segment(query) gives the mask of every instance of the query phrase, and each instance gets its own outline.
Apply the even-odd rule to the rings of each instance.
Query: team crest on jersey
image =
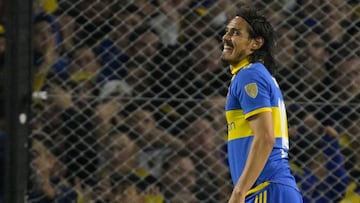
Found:
[[[256,98],[256,97],[258,94],[258,88],[256,83],[250,83],[246,85],[245,88],[246,93],[252,98]]]

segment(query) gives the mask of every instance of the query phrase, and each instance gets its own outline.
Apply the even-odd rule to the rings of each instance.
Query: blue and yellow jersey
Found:
[[[288,151],[289,147],[288,140],[288,132],[286,112],[282,94],[276,81],[271,75],[262,63],[249,63],[246,59],[238,64],[232,71],[233,77],[229,87],[226,106],[226,116],[228,127],[228,151],[230,170],[234,186],[236,184],[244,168],[248,155],[254,136],[247,119],[252,116],[264,112],[271,112],[274,125],[274,133],[276,140],[274,147],[266,164],[255,184],[254,187],[265,182],[277,182],[297,188],[295,181],[290,172],[288,161]]]

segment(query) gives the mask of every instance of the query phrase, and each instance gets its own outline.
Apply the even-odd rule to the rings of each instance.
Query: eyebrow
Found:
[[[237,28],[226,26],[225,30],[228,31],[240,31],[243,29]]]

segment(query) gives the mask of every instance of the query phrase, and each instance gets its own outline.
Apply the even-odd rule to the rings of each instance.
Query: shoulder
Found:
[[[252,63],[240,70],[235,79],[239,81],[241,81],[245,83],[252,82],[263,82],[268,79],[272,77],[271,76],[266,67],[261,63]]]

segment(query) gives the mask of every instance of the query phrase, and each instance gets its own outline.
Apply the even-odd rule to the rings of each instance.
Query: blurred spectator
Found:
[[[115,28],[112,32],[110,36],[110,37],[114,42],[119,49],[125,53],[126,53],[128,48],[130,35],[134,33],[136,29],[144,25],[146,21],[143,19],[144,17],[142,14],[142,10],[140,10],[137,6],[133,4],[130,4],[126,6],[122,5],[117,5],[120,7],[114,18],[114,24]]]
[[[162,43],[165,47],[172,46],[179,44],[179,39],[182,28],[181,27],[181,23],[183,19],[184,13],[186,11],[188,11],[190,1],[188,0],[178,1],[180,0],[156,0],[159,9],[155,15],[149,20],[149,25],[159,33],[160,39]]]
[[[117,80],[111,80],[103,85],[100,90],[97,105],[96,104],[93,120],[94,118],[94,123],[97,123],[97,127],[94,130],[95,136],[96,134],[97,139],[102,139],[103,136],[114,129],[119,129],[121,128],[125,118],[122,114],[123,111],[126,110],[128,99],[126,98],[131,95],[132,91],[130,87],[123,81]]]
[[[127,53],[129,57],[137,59],[138,58],[147,60],[152,61],[158,59],[154,57],[156,57],[158,53],[157,52],[161,47],[161,42],[159,37],[156,31],[147,26],[143,26],[138,28],[131,33],[129,37],[130,42],[134,43],[133,44],[129,49]]]
[[[171,151],[176,151],[183,148],[184,144],[182,141],[159,127],[158,126],[151,111],[144,109],[138,109],[130,113],[128,117],[127,124],[131,127],[130,136],[136,141],[138,145],[142,148],[143,152],[139,157],[141,167],[147,169],[153,176],[158,177],[161,175],[161,167],[165,156]]]
[[[141,98],[151,97],[153,96],[152,91],[153,80],[150,74],[152,66],[150,62],[147,62],[140,58],[136,58],[129,60],[126,64],[127,74],[125,78],[125,82],[131,87],[133,91],[133,95],[136,95]]]
[[[343,49],[340,50],[340,52],[345,52],[349,55],[352,53],[350,52],[355,52],[356,57],[357,56],[360,56],[360,18],[358,19],[352,23],[352,25],[348,27],[346,34],[346,35],[343,40],[344,45]]]
[[[297,0],[281,0],[277,1],[267,0],[263,0],[261,1],[254,1],[250,3],[254,4],[257,8],[261,8],[263,11],[265,16],[268,16],[269,20],[270,23],[274,26],[284,25],[284,23],[288,23],[289,21],[292,17],[294,15],[292,11],[296,6],[297,2]]]
[[[201,106],[203,107],[203,111],[206,111],[200,114],[203,115],[208,119],[211,121],[213,127],[219,135],[223,135],[227,134],[227,132],[226,125],[227,127],[225,115],[223,111],[225,107],[225,103],[226,101],[224,96],[219,96],[215,95],[217,96],[212,96],[208,97],[202,102]]]
[[[219,135],[212,126],[210,120],[199,118],[189,124],[181,138],[184,142],[188,150],[193,153],[193,156],[197,172],[203,174],[197,178],[196,182],[199,187],[196,196],[202,202],[218,202],[225,198],[227,194],[229,194],[231,190],[231,186],[227,180],[229,180],[229,173],[228,168],[225,164],[222,154],[222,148],[225,143],[221,134]]]
[[[193,195],[196,195],[196,180],[199,174],[195,167],[195,163],[192,159],[189,152],[185,150],[179,150],[181,151],[174,152],[170,154],[166,158],[162,168],[162,175],[160,179],[161,184],[165,199],[166,202],[174,202],[178,201],[180,195],[186,195],[182,202],[189,199],[191,203],[194,202],[201,202]]]
[[[318,25],[320,20],[324,18],[325,17],[325,13],[320,9],[318,9],[322,7],[323,1],[321,0],[313,0],[315,1],[307,0],[296,1],[297,4],[293,9],[294,14],[299,20],[300,21],[298,25],[301,27],[304,25],[307,27],[312,27]]]
[[[77,35],[75,37],[76,44],[85,44],[89,46],[94,46],[105,36],[112,30],[112,22],[113,18],[112,17],[115,1],[109,0],[97,1],[99,0],[89,0],[85,1],[81,1],[73,6],[73,9],[70,15],[74,16],[77,24],[77,31],[73,34]]]
[[[314,102],[319,101],[323,102],[332,97],[327,88],[332,85],[332,81],[329,77],[330,68],[328,63],[329,59],[329,54],[326,49],[326,45],[322,37],[314,32],[310,32],[304,35],[304,45],[303,50],[300,50],[301,54],[297,60],[302,61],[300,69],[299,67],[298,77],[302,79],[296,85],[296,87],[302,93],[298,95],[301,97],[296,99],[309,102],[310,101]]]
[[[98,61],[95,51],[91,48],[85,45],[80,45],[74,49],[72,54],[71,57],[71,63],[68,69],[68,79],[78,82],[85,81],[96,81],[96,80],[101,69],[101,66]]]
[[[303,119],[304,121],[304,126],[298,129],[299,136],[296,141],[292,136],[294,144],[302,148],[302,154],[298,154],[298,160],[292,166],[292,170],[302,192],[304,203],[309,202],[323,203],[331,201],[337,202],[344,196],[346,187],[348,184],[348,177],[344,165],[344,161],[341,152],[341,148],[338,139],[338,132],[332,127],[328,126],[324,126],[316,119],[312,113],[307,113]],[[293,150],[291,153],[296,154]],[[312,145],[308,145],[311,141]]]
[[[124,64],[128,61],[130,57],[132,58],[136,57],[132,51],[130,46],[128,47],[130,41],[130,36],[136,34],[136,30],[144,24],[144,20],[142,18],[140,10],[134,5],[130,4],[129,6],[123,7],[119,5],[119,10],[114,17],[114,28],[101,42],[97,49],[98,54],[100,57],[103,68],[100,75],[100,80],[123,79],[126,75],[128,70],[125,68]],[[134,50],[142,49],[144,47],[138,47]]]
[[[322,7],[323,12],[327,14],[321,20],[321,26],[323,26],[324,31],[323,35],[327,38],[325,38],[331,52],[339,48],[343,43],[346,32],[348,28],[352,21],[352,16],[354,15],[353,11],[348,3],[341,0],[331,0],[329,1],[324,1]]]
[[[284,93],[285,100],[290,100],[295,99],[298,95],[298,90],[295,84],[299,81],[301,77],[299,74],[300,63],[298,63],[297,59],[299,55],[299,51],[296,46],[300,36],[298,32],[289,24],[284,24],[278,28],[278,34],[279,38],[277,48],[276,46],[277,51],[275,53],[275,57],[277,61],[277,69],[275,73],[275,76],[280,86]]]
[[[351,203],[360,201],[360,158],[359,154],[360,144],[360,121],[359,117],[356,113],[352,113],[352,114],[345,116],[349,119],[341,122],[342,131],[341,138],[341,142],[343,149],[342,151],[345,158],[345,168],[347,169],[349,176],[349,184],[346,190],[345,196],[340,203],[344,203],[348,202]],[[359,112],[356,108],[353,112]]]
[[[67,203],[75,203],[77,200],[77,194],[67,182],[65,178],[65,168],[62,162],[58,159],[56,155],[51,148],[54,148],[54,144],[47,136],[43,134],[35,133],[32,140],[31,147],[32,159],[31,164],[33,172],[31,175],[31,184],[28,196],[28,201],[34,203],[48,203],[52,202]]]
[[[70,52],[71,52],[73,48],[75,45],[75,41],[74,36],[76,33],[76,29],[77,27],[76,22],[74,17],[64,11],[58,11],[56,14],[58,23],[62,38],[61,51],[61,53],[65,55]]]
[[[170,203],[184,203],[182,202],[191,203],[197,203],[199,202],[196,197],[195,194],[194,194],[187,190],[181,190],[183,191],[176,192],[175,196],[171,199]]]
[[[61,37],[58,25],[55,20],[54,16],[47,14],[41,13],[35,16],[33,25],[34,27],[33,43],[34,53],[34,61],[33,72],[34,76],[33,83],[33,91],[39,91],[43,89],[46,81],[51,75],[51,73],[60,73],[65,70],[68,65],[68,61],[66,58],[60,57],[59,53],[59,44],[61,41]]]
[[[354,104],[359,102],[360,100],[360,58],[356,56],[349,56],[348,58],[344,58],[343,62],[339,63],[335,72],[336,80],[335,78],[336,84],[336,97],[334,97],[334,100],[340,102],[350,104]]]
[[[116,200],[122,202],[128,202],[127,199],[132,200],[129,202],[133,202],[133,196],[140,199],[144,199],[146,190],[152,187],[156,187],[156,178],[149,173],[150,172],[143,168],[139,164],[139,157],[141,154],[141,150],[134,141],[131,140],[129,136],[119,131],[114,130],[105,136],[105,139],[99,140],[101,143],[101,147],[103,151],[103,162],[100,166],[101,176],[109,179],[108,188],[101,188],[101,191],[111,190],[113,191],[112,195],[113,197],[112,201],[107,200],[109,203]],[[152,198],[162,198],[156,196],[161,194],[153,188]],[[150,199],[150,194],[146,197]],[[128,193],[125,192],[129,189]]]
[[[160,38],[156,31],[150,27],[142,26],[134,31],[130,36],[130,41],[133,43],[128,52],[130,62],[140,63],[136,65],[143,64],[151,79],[151,85],[152,95],[157,95],[162,98],[179,97],[187,97],[182,90],[177,84],[185,71],[189,69],[190,65],[187,52],[180,48],[170,48],[164,47],[160,40]]]
[[[191,52],[191,59],[193,64],[191,69],[187,69],[185,74],[177,85],[183,87],[186,94],[196,98],[203,98],[207,96],[214,95],[219,95],[226,96],[227,92],[227,88],[226,84],[230,79],[231,75],[227,68],[220,62],[222,61],[217,59],[221,56],[221,45],[220,41],[215,38],[207,38],[197,44],[196,48]]]
[[[93,134],[94,125],[90,119],[93,115],[91,103],[84,100],[90,97],[85,95],[88,94],[90,90],[83,86],[67,86],[63,87],[56,85],[51,85],[49,88],[49,97],[45,104],[42,107],[48,109],[48,114],[40,116],[45,116],[43,122],[37,128],[43,129],[50,134],[53,139],[57,141],[57,145],[63,150],[62,159],[67,168],[67,172],[66,177],[74,186],[78,178],[83,185],[91,185],[95,183],[92,175],[96,170],[97,160],[98,160],[96,151],[97,145],[96,140]]]
[[[208,12],[205,8],[200,7],[198,8],[194,7],[194,11],[188,12],[185,13],[183,19],[182,28],[183,26],[183,33],[180,39],[179,40],[181,44],[181,46],[185,47],[189,52],[193,51],[193,49],[197,47],[197,44],[211,36],[218,36],[213,32],[216,31],[220,32],[221,28],[216,29],[218,30],[212,28],[209,24],[209,23],[212,19]]]

